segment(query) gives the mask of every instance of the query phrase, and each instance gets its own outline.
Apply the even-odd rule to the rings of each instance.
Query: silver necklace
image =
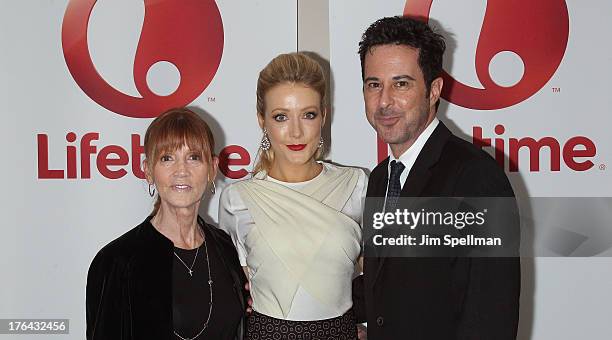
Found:
[[[196,253],[191,265],[192,266],[187,266],[186,264],[175,251],[174,254],[179,260],[187,269],[190,276],[191,278],[193,275],[193,268],[195,264],[198,254],[200,246],[199,248],[196,248]]]
[[[213,303],[213,288],[212,286],[213,282],[210,269],[209,256],[207,248],[206,239],[201,230],[203,241],[203,245],[205,250],[207,267],[209,280],[207,282],[209,286],[210,298],[209,307],[209,311],[208,316],[202,328],[195,336],[191,337],[186,337],[182,336],[175,330],[173,330],[175,336],[176,336],[182,340],[193,340],[199,337],[204,331],[208,327],[212,313]],[[192,269],[195,263],[195,257],[190,269],[175,252],[175,254],[183,264],[184,266],[188,268],[190,276],[192,276]],[[197,249],[196,251],[196,259],[197,257]]]

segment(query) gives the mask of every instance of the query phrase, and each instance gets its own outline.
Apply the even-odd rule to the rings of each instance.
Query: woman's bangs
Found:
[[[175,151],[186,145],[192,152],[199,153],[203,159],[208,159],[210,156],[210,152],[206,146],[204,132],[197,131],[197,127],[192,125],[187,121],[182,122],[176,121],[169,124],[174,126],[161,126],[159,130],[160,134],[158,141],[156,144],[157,148],[155,153],[157,159],[162,154]]]

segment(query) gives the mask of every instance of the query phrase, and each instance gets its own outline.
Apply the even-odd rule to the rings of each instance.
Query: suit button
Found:
[[[379,326],[383,326],[384,322],[384,318],[379,316],[376,320],[377,325]]]

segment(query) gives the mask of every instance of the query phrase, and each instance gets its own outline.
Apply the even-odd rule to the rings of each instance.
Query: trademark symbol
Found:
[[[561,92],[561,88],[559,87],[552,87],[552,92],[555,93],[559,93]]]
[[[215,102],[216,100],[216,98],[214,97],[208,97],[208,102]]]
[[[599,167],[600,170],[605,171],[606,169],[606,165],[604,164],[600,164]]]

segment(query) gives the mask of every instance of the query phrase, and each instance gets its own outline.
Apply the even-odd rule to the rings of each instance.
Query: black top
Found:
[[[208,326],[197,339],[229,340],[234,339],[236,330],[244,311],[234,293],[232,279],[225,267],[216,249],[212,246],[210,237],[206,236],[206,246],[202,244],[196,254],[196,249],[188,250],[175,247],[174,251],[188,267],[193,264],[191,277],[183,263],[175,255],[173,265],[173,326],[175,331],[184,338],[192,338],[201,331],[209,315],[210,291],[208,282],[209,278],[206,256],[207,249],[212,280],[213,301],[212,312]]]
[[[154,228],[149,217],[142,223],[102,248],[94,258],[88,272],[86,294],[86,316],[87,326],[86,335],[88,340],[177,339],[173,332],[173,278],[174,248],[173,243]],[[217,307],[225,304],[241,306],[241,310],[246,310],[246,303],[244,287],[246,279],[230,237],[224,232],[206,223],[198,216],[198,222],[205,232],[209,249],[209,256],[212,252],[216,258],[211,266],[216,269],[212,279],[217,275],[221,280],[218,284],[214,282],[214,288],[223,285],[219,297],[215,302],[213,317]],[[232,334],[238,339],[242,339],[244,334],[244,319],[239,317],[239,323],[224,321],[218,327],[229,330],[230,322],[237,326]],[[209,299],[204,299],[203,306]],[[217,327],[211,323],[211,327]]]

